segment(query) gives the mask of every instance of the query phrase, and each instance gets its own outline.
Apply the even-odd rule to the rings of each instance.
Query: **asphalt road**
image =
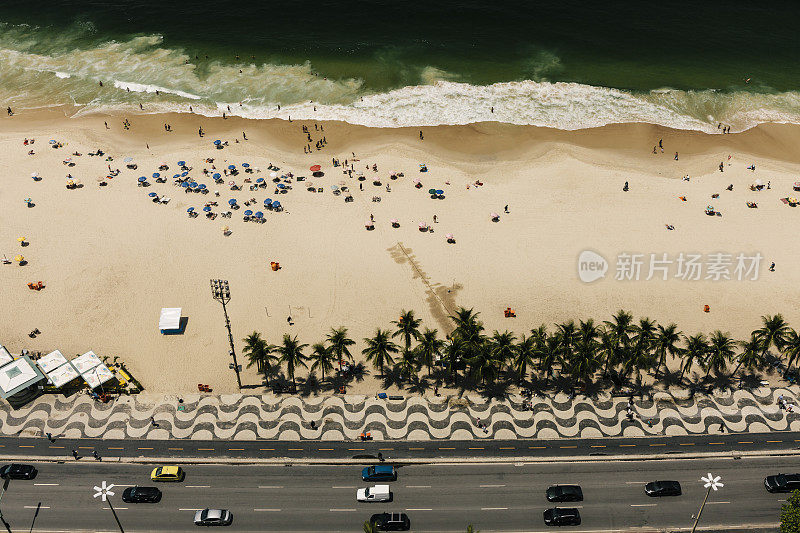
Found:
[[[388,504],[356,503],[355,488],[363,486],[358,466],[275,466],[187,465],[184,483],[158,484],[165,493],[160,504],[124,504],[119,498],[126,485],[152,485],[148,478],[152,465],[88,462],[41,463],[39,476],[33,481],[12,481],[0,504],[11,531],[119,531],[108,505],[93,497],[94,487],[104,481],[115,484],[112,501],[125,532],[198,530],[192,523],[194,510],[208,506],[227,508],[234,514],[234,524],[224,531],[360,532],[362,523],[373,513],[388,510],[407,512],[414,532],[463,532],[469,522],[482,532],[503,531],[544,532],[542,512],[548,505],[543,492],[551,483],[579,483],[586,497],[579,505],[583,521],[581,528],[559,528],[558,531],[648,531],[689,529],[705,493],[700,477],[710,471],[721,476],[724,487],[709,498],[700,524],[707,530],[726,531],[776,527],[783,495],[768,494],[763,487],[763,476],[780,471],[800,471],[800,458],[761,458],[578,463],[522,463],[451,465],[416,465],[399,467],[399,479],[391,484],[394,500]],[[684,495],[670,498],[648,498],[644,493],[643,483],[657,479],[673,479],[682,482]]]
[[[355,455],[376,455],[380,452],[387,458],[421,459],[459,457],[485,458],[508,457],[564,457],[594,455],[621,455],[678,454],[690,452],[711,452],[725,454],[733,452],[794,450],[800,448],[800,432],[772,432],[763,434],[747,433],[730,433],[707,435],[658,437],[538,440],[519,440],[419,441],[280,441],[164,440],[62,439],[55,436],[55,442],[50,442],[45,438],[26,438],[8,437],[0,438],[0,455],[65,456],[76,450],[82,455],[90,455],[94,449],[104,457],[220,458],[311,458],[319,460],[351,458]]]

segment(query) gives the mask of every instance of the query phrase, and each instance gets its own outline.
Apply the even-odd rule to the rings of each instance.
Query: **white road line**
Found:
[[[484,508],[481,508],[482,511],[486,511],[503,510],[508,510],[508,508],[506,507],[488,507]]]
[[[338,509],[332,508],[328,510],[331,512],[355,512],[356,510],[355,508],[349,509]]]
[[[486,484],[478,486],[481,488],[497,488],[504,487],[507,485],[503,484]]]
[[[50,509],[50,507],[48,506],[24,506],[25,509]]]
[[[354,486],[334,486],[331,488],[336,489],[355,489],[358,487]]]
[[[134,487],[137,485],[129,484],[114,484],[116,488],[117,487]]]
[[[185,488],[210,488],[210,486],[206,485],[186,485]]]
[[[177,510],[182,511],[200,511],[204,509],[194,508],[180,508]]]
[[[59,484],[57,483],[34,483],[35,486],[59,486]]]
[[[254,509],[255,512],[279,512],[282,510],[280,509]]]
[[[626,484],[647,484],[647,482],[644,482],[635,481],[631,482],[626,482]]]
[[[718,504],[729,504],[732,502],[728,501],[714,501],[712,502],[710,501],[706,503],[707,505]]]
[[[126,507],[116,507],[113,509],[118,510],[127,510],[130,508]],[[103,507],[103,510],[109,510],[112,508],[108,507]]]
[[[431,486],[427,485],[407,485],[409,486],[405,486],[405,488],[431,488]]]
[[[631,507],[644,507],[653,506],[657,506],[656,502],[651,504],[630,504]]]
[[[406,511],[432,511],[432,509],[430,508],[407,508]]]
[[[282,486],[258,486],[259,489],[281,489],[284,487]]]

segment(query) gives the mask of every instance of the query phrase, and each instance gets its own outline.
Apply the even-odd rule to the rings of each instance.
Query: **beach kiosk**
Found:
[[[4,363],[0,368],[0,397],[6,400],[15,408],[19,408],[39,396],[43,389],[39,386],[45,379],[44,375],[28,356],[24,355],[9,362],[3,357]],[[9,353],[3,348],[2,357]]]
[[[181,325],[181,318],[182,308],[162,308],[159,323],[159,329],[161,333],[166,335],[173,334],[178,334],[182,332]]]
[[[82,355],[75,358],[71,361],[72,366],[79,372],[82,377],[92,390],[115,378],[113,373],[100,359],[92,350]]]
[[[79,378],[80,374],[58,349],[38,359],[37,363],[39,367],[45,375],[49,383],[56,388],[60,388]]]

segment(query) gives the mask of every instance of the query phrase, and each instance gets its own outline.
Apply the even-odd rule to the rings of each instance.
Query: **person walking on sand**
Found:
[[[507,215],[509,212],[508,205],[506,204],[504,208],[504,211]]]
[[[421,129],[419,132],[419,136],[420,140],[424,140],[423,132]],[[9,114],[10,112],[10,107],[9,109]]]
[[[198,131],[199,137],[203,137],[204,134],[201,126]]]
[[[663,151],[663,139],[660,139],[658,144],[659,148]]]
[[[8,106],[7,109],[8,116],[13,116],[13,112],[10,106]]]
[[[248,140],[246,136],[246,134],[243,130],[242,134],[243,132],[243,138],[244,140]]]
[[[676,151],[674,156],[674,160],[679,160],[678,152]]]

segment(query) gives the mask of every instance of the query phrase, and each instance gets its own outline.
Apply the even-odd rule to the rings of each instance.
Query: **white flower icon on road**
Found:
[[[110,490],[116,485],[112,484],[107,485],[106,481],[102,481],[100,486],[94,486],[94,490],[98,493],[94,494],[94,498],[101,497],[104,502],[107,500],[107,496],[112,496],[116,493]]]
[[[715,476],[711,473],[707,473],[709,474],[705,477],[701,477],[701,481],[705,483],[703,488],[710,488],[716,491],[725,485],[721,482],[721,476]]]

